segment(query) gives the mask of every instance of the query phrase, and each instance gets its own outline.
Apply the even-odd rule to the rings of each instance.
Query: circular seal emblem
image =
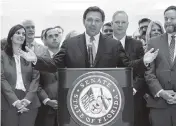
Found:
[[[124,104],[123,98],[124,96],[121,88],[116,79],[114,78],[110,75],[103,72],[95,71],[91,72],[89,72],[82,75],[76,79],[73,83],[73,87],[69,90],[67,98],[68,102],[67,106],[72,117],[79,125],[94,126],[104,126],[113,124],[118,118],[119,113],[122,112]]]

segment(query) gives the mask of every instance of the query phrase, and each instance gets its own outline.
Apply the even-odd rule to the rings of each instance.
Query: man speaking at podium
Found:
[[[103,25],[105,19],[105,15],[103,10],[96,6],[92,6],[94,7],[90,7],[84,12],[83,17],[83,23],[85,27],[85,33],[81,34],[70,39],[64,41],[59,52],[51,59],[52,58],[44,58],[36,56],[34,52],[27,47],[25,48],[29,51],[27,52],[23,52],[25,51],[19,50],[19,51],[22,57],[26,59],[28,61],[32,61],[35,65],[35,69],[45,71],[52,72],[56,72],[58,67],[59,68],[65,68],[63,67],[72,68],[91,68],[89,67],[98,68],[113,68],[118,67],[120,62],[121,62],[127,67],[133,67],[134,71],[138,72],[145,68],[145,65],[150,63],[151,62],[155,59],[157,55],[159,50],[154,51],[154,49],[149,50],[144,56],[143,58],[137,60],[131,61],[130,60],[126,55],[121,43],[116,40],[109,37],[104,36],[100,31],[100,30]]]

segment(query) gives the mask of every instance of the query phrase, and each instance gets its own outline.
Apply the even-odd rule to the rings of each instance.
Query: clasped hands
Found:
[[[163,98],[163,99],[167,101],[168,104],[176,104],[176,92],[175,92],[172,90],[162,90],[159,94],[159,96]]]
[[[30,103],[27,99],[21,99],[23,100],[18,100],[15,106],[18,110],[18,113],[28,112],[29,110],[30,109],[26,108]]]

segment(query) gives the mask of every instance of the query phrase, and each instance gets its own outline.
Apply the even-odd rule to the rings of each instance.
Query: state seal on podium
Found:
[[[115,78],[108,74],[103,72],[97,71],[91,71],[93,72],[88,72],[80,76],[73,82],[72,86],[69,90],[67,97],[67,106],[70,114],[73,119],[78,125],[83,126],[109,126],[115,122],[118,118],[119,113],[123,111],[124,103],[123,99],[124,95],[122,90],[118,82]]]

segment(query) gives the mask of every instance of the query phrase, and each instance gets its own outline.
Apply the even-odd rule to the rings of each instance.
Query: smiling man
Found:
[[[44,53],[42,52],[46,52],[46,48],[42,45],[37,43],[35,40],[35,25],[33,21],[31,20],[24,20],[22,23],[22,24],[24,27],[26,31],[26,45],[35,52],[36,55],[40,56]]]

